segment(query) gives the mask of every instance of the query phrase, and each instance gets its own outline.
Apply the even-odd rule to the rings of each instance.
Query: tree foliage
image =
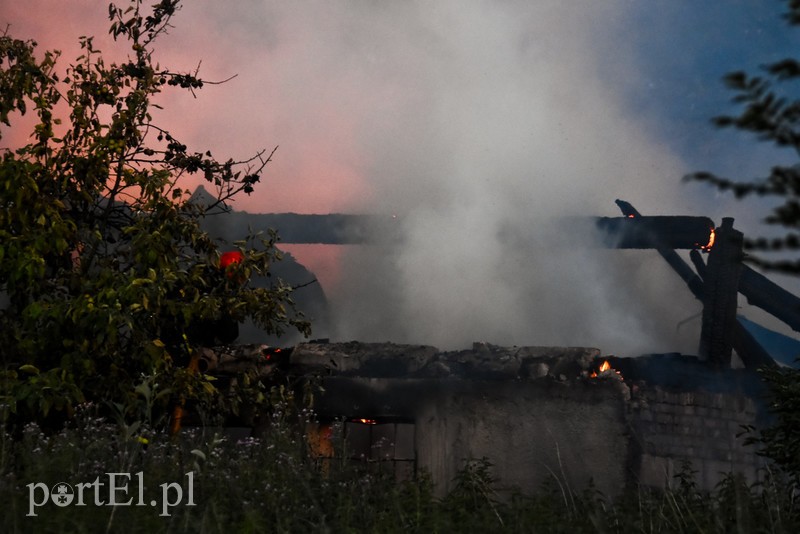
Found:
[[[800,155],[800,98],[792,94],[800,77],[800,61],[793,58],[785,58],[763,66],[760,73],[754,75],[741,71],[731,72],[724,77],[724,83],[734,94],[732,101],[741,109],[737,115],[726,115],[715,117],[712,123],[721,128],[731,128],[753,134],[758,140],[770,143],[781,149],[790,149],[795,156]],[[766,223],[782,227],[786,230],[782,237],[746,239],[745,245],[753,254],[748,256],[748,260],[763,267],[789,273],[800,273],[800,260],[770,260],[763,257],[763,252],[776,251],[800,251],[800,164],[773,166],[768,176],[762,179],[742,181],[718,176],[709,172],[699,172],[688,175],[686,179],[707,182],[723,191],[731,191],[738,198],[754,195],[762,196],[771,195],[781,198],[781,203],[765,219]],[[784,16],[790,25],[800,25],[800,3],[796,0],[787,0],[787,11]]]
[[[761,453],[775,462],[780,469],[789,476],[791,482],[795,488],[800,489],[800,372],[794,369],[786,368],[763,369],[763,376],[770,386],[770,394],[769,409],[774,417],[775,423],[768,428],[761,431],[757,437],[751,437],[748,443],[755,443],[761,446]]]
[[[153,44],[165,33],[179,7],[179,0],[163,0],[148,9],[138,0],[124,7],[109,5],[110,33],[119,44],[128,44],[127,60],[107,63],[90,36],[81,38],[82,55],[60,71],[60,52],[36,53],[36,43],[12,38],[6,30],[0,41],[0,140],[27,114],[36,118],[28,144],[17,149],[2,149],[0,165],[0,348],[4,373],[0,377],[0,415],[20,420],[39,419],[55,412],[69,414],[79,402],[101,400],[125,408],[135,404],[136,388],[145,378],[166,393],[158,398],[195,398],[215,393],[210,378],[188,372],[186,365],[198,345],[208,340],[209,328],[226,316],[238,321],[250,317],[270,334],[294,327],[307,334],[310,326],[293,309],[291,289],[277,282],[270,288],[255,288],[245,281],[255,274],[265,274],[280,257],[272,237],[262,247],[239,245],[245,260],[221,272],[216,243],[198,226],[208,207],[195,205],[180,186],[182,177],[200,175],[214,187],[218,208],[237,194],[252,192],[272,155],[262,151],[246,161],[216,160],[210,152],[192,152],[152,118],[155,99],[164,89],[198,91],[206,83],[194,73],[177,72],[160,66],[153,58]]]
[[[734,116],[720,116],[713,119],[714,124],[722,128],[732,128],[754,134],[758,139],[793,151],[795,155],[800,155],[800,98],[790,95],[800,78],[800,60],[787,58],[763,66],[760,75],[753,75],[740,71],[730,73],[723,78],[726,86],[734,92],[733,102],[741,107],[741,112]],[[793,274],[800,274],[800,260],[766,260],[760,253],[771,251],[800,251],[800,165],[775,165],[765,179],[751,181],[737,181],[705,172],[690,174],[687,179],[708,182],[723,191],[731,190],[738,199],[754,195],[775,195],[783,200],[764,221],[785,228],[784,236],[771,239],[762,238],[746,240],[745,247],[757,254],[748,256],[748,260],[766,268]],[[768,408],[773,417],[772,426],[748,438],[748,442],[758,444],[763,455],[769,459],[788,476],[795,489],[800,488],[800,371],[792,368],[772,368],[761,371],[770,393]],[[800,0],[787,0],[787,12],[783,15],[791,26],[800,26]]]

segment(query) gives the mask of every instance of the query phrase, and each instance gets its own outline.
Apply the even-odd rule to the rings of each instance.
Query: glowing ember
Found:
[[[373,425],[377,424],[377,421],[373,419],[360,418],[358,419],[354,419],[353,422],[357,422],[357,423]]]
[[[267,362],[271,362],[279,357],[283,349],[277,348],[272,348],[264,347],[261,352],[263,357]]]
[[[239,251],[227,251],[222,254],[220,258],[219,263],[221,269],[226,270],[229,266],[238,264],[242,262],[244,258],[243,254]]]
[[[708,252],[713,246],[715,242],[715,229],[711,227],[710,233],[709,240],[707,244],[701,247],[702,250]]]

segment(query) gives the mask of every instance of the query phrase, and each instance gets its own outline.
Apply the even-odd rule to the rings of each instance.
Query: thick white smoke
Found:
[[[365,96],[355,138],[373,196],[361,209],[399,215],[405,245],[365,249],[346,258],[344,283],[333,290],[338,337],[427,343],[460,348],[477,339],[504,344],[590,344],[608,351],[631,353],[660,350],[694,351],[697,337],[690,326],[677,331],[678,324],[699,309],[685,288],[654,253],[607,251],[590,246],[591,235],[562,228],[570,217],[615,213],[614,198],[621,197],[662,214],[683,213],[679,178],[686,170],[625,113],[624,79],[615,79],[608,72],[624,72],[625,60],[615,36],[616,17],[625,2],[439,2],[384,5],[360,4],[357,10],[338,9],[341,33],[326,36],[324,46],[334,65],[346,64],[346,71]],[[304,15],[322,25],[312,10]]]

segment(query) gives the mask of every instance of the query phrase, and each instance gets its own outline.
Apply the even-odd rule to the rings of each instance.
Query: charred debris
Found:
[[[317,419],[305,427],[311,454],[321,462],[356,461],[393,472],[401,479],[425,468],[441,492],[446,492],[465,459],[487,457],[495,461],[495,475],[505,487],[532,491],[551,476],[575,488],[592,481],[605,493],[612,494],[629,484],[667,486],[686,460],[692,463],[700,488],[712,489],[726,473],[739,473],[754,481],[764,461],[741,435],[744,427],[761,428],[766,422],[764,391],[755,369],[777,364],[736,315],[738,293],[800,332],[800,300],[742,263],[742,233],[733,228],[733,219],[724,219],[719,227],[704,217],[646,217],[625,201],[617,201],[622,218],[596,218],[596,225],[610,247],[655,249],[703,304],[699,357],[665,353],[626,358],[604,355],[598,349],[583,347],[505,347],[477,341],[469,350],[443,351],[431,346],[357,342],[333,343],[321,340],[278,349],[264,345],[243,345],[203,349],[198,356],[197,369],[232,383],[243,372],[249,372],[267,383],[296,385],[312,380],[321,388],[312,405]],[[343,437],[347,447],[338,453],[331,444],[332,436]],[[691,266],[674,250],[690,249]],[[745,367],[731,367],[734,350]],[[243,431],[259,434],[258,421]]]

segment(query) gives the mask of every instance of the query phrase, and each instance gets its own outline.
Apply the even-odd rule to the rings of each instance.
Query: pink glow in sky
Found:
[[[342,89],[344,74],[337,80],[319,73],[320,69],[334,71],[332,66],[310,62],[324,43],[287,28],[278,28],[278,34],[291,36],[274,47],[262,28],[251,26],[245,3],[188,2],[174,20],[174,27],[157,46],[156,60],[176,71],[192,71],[200,64],[200,76],[211,81],[237,77],[223,85],[207,85],[193,98],[187,91],[165,91],[158,101],[165,109],[164,113],[155,112],[157,121],[195,151],[209,150],[220,159],[244,159],[263,149],[269,151],[279,145],[273,161],[262,178],[262,184],[251,197],[241,197],[235,204],[236,209],[256,212],[287,211],[302,213],[323,213],[356,209],[370,189],[364,182],[359,155],[354,146],[356,119],[350,110],[364,98],[358,91],[331,90],[330,84]],[[78,38],[82,35],[95,35],[94,45],[110,57],[123,57],[127,52],[123,42],[115,43],[108,35],[107,11],[104,2],[73,0],[68,1],[32,0],[24,2],[6,2],[0,15],[0,24],[10,24],[10,33],[17,38],[31,38],[39,42],[39,50],[60,49],[65,65],[79,55]],[[236,15],[240,16],[239,24],[232,24]]]

